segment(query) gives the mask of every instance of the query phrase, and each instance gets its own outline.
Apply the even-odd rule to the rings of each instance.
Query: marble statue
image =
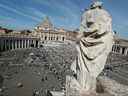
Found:
[[[91,91],[95,91],[96,87],[96,79],[97,77],[102,71],[106,62],[107,57],[110,52],[112,48],[113,40],[112,23],[112,19],[110,15],[107,11],[102,8],[102,2],[96,1],[90,6],[90,7],[82,16],[80,28],[80,31],[77,39],[78,39],[77,49],[78,53],[78,55],[77,57],[71,66],[71,70],[73,71],[75,75],[71,76],[67,76],[67,81],[69,85],[67,85],[67,92],[66,96],[82,96],[83,92],[87,92],[91,90]],[[74,93],[73,91],[74,89]]]

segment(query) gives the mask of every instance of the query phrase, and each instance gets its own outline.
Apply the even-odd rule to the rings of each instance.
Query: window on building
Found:
[[[62,38],[63,42],[65,39],[63,36]]]
[[[47,36],[45,36],[45,40],[47,40]]]
[[[58,35],[56,39],[57,41],[58,39]]]

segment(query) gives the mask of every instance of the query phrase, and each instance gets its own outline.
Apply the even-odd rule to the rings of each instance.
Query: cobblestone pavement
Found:
[[[44,90],[60,91],[64,90],[66,73],[67,74],[70,74],[70,65],[73,61],[74,60],[77,53],[76,52],[75,47],[73,47],[73,45],[62,44],[59,46],[45,46],[41,48],[35,49],[34,48],[28,49],[20,49],[12,51],[4,52],[0,57],[0,74],[4,77],[4,81],[3,86],[1,89],[5,89],[1,92],[6,96],[32,96],[34,91],[42,89],[41,91],[41,95],[39,96],[45,96],[42,94],[46,91]]]
[[[65,78],[67,74],[71,74],[70,70],[70,66],[77,54],[75,47],[75,45],[67,44],[62,44],[58,46],[44,46],[41,48],[20,49],[5,52],[1,53],[0,60],[0,96],[31,96],[33,95],[35,91],[41,95],[38,96],[46,96],[44,95],[46,91],[47,90],[56,91],[60,91],[65,90]],[[102,76],[106,76],[110,78],[110,82],[112,79],[116,82],[126,85],[128,84],[127,82],[128,78],[128,60],[126,56],[122,56],[115,54],[111,53],[109,57],[108,58],[107,63],[103,72]],[[116,84],[114,88],[116,88],[117,85]],[[105,96],[105,94],[102,94],[102,96]],[[105,80],[104,82],[106,81],[106,79],[102,79]],[[120,95],[121,96],[126,96],[124,95]],[[115,95],[115,96],[119,96],[119,95]],[[120,86],[123,87],[123,86],[124,85]],[[125,91],[120,91],[123,92]]]

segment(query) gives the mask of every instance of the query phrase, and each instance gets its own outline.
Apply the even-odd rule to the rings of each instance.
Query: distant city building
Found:
[[[115,36],[114,40],[115,38],[114,42],[115,41],[113,46],[112,51],[113,52],[117,54],[128,55],[128,40],[126,39]]]
[[[13,30],[12,30],[5,28],[0,27],[0,35],[5,34],[11,33]]]

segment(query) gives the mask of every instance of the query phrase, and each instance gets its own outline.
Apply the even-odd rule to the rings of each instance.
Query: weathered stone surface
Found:
[[[106,91],[114,96],[128,96],[128,86],[117,83],[116,81],[104,76],[100,77],[99,78],[100,82],[101,82],[105,90]]]

